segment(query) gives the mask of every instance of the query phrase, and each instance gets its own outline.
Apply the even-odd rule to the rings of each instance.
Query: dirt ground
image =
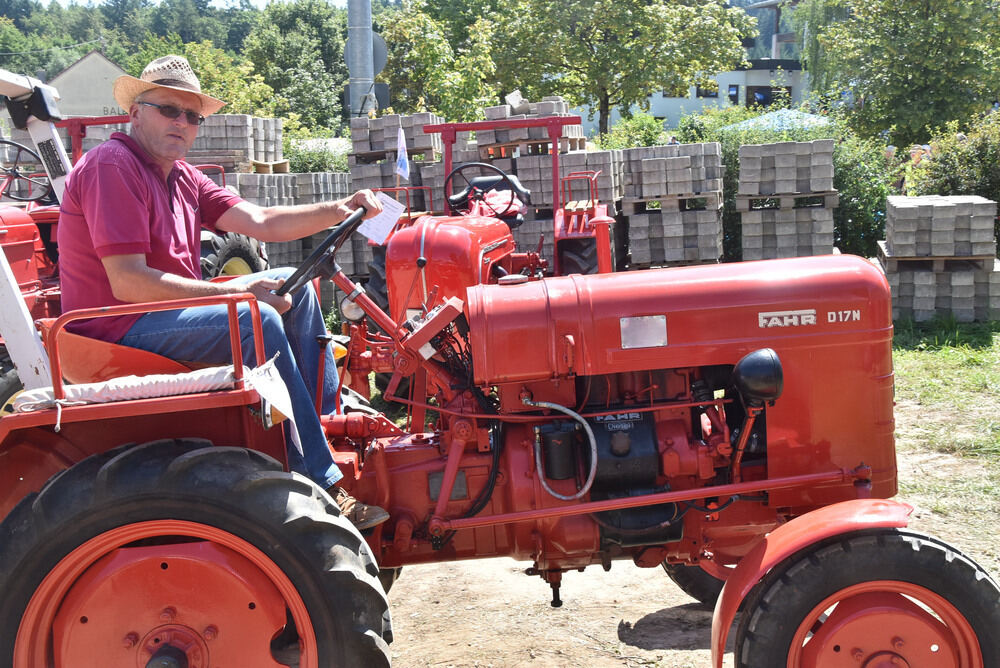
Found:
[[[550,588],[539,578],[522,573],[530,565],[504,558],[406,568],[389,594],[394,620],[393,664],[399,668],[434,667],[552,668],[575,667],[610,667],[709,668],[711,613],[678,589],[660,568],[641,569],[628,562],[615,562],[610,572],[594,567],[564,575],[561,594],[564,604],[558,609],[550,607]],[[1000,516],[998,505],[946,517],[931,508],[936,500],[915,495],[898,497],[916,507],[911,527],[946,539],[982,564],[996,578],[1000,567],[1000,541],[995,530]],[[975,463],[945,455],[912,452],[903,428],[899,435],[899,478],[937,476],[949,480],[981,474]],[[919,417],[916,407],[899,406],[896,415],[898,425],[915,424]],[[731,644],[734,627],[724,665],[733,666]]]

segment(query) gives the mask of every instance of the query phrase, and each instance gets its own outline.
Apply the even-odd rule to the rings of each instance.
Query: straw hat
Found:
[[[226,103],[201,92],[200,82],[185,57],[174,55],[168,55],[156,59],[149,63],[138,78],[127,75],[120,76],[113,82],[113,95],[121,108],[128,111],[137,96],[146,91],[156,88],[165,88],[195,94],[200,98],[202,103],[201,114],[207,116],[220,110]]]

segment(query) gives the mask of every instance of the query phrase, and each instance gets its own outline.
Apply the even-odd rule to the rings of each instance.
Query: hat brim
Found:
[[[201,115],[208,116],[217,112],[227,103],[205,94],[184,88],[153,83],[128,75],[121,75],[113,82],[113,95],[117,103],[127,113],[137,96],[144,92],[157,88],[167,89],[195,95],[201,100]]]

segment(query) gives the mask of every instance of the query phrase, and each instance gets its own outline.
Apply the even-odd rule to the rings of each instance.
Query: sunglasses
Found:
[[[193,111],[185,110],[173,105],[164,105],[142,101],[136,103],[157,109],[162,116],[172,120],[177,118],[183,113],[189,125],[199,126],[205,121],[205,117]]]

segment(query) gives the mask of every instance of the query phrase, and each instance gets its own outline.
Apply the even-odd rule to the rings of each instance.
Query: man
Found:
[[[326,350],[324,387],[316,388],[320,351],[315,336],[325,333],[321,310],[312,286],[279,298],[273,291],[293,272],[289,269],[270,270],[217,284],[200,280],[200,229],[246,234],[266,242],[299,239],[338,224],[360,205],[373,217],[382,210],[372,191],[360,191],[344,200],[306,205],[261,208],[225,191],[183,160],[205,118],[226,104],[201,92],[200,83],[185,58],[171,55],[156,59],[138,77],[121,76],[114,83],[114,98],[130,115],[131,134],[118,133],[82,158],[68,177],[58,228],[63,310],[120,304],[250,292],[259,300],[267,357],[277,355],[276,366],[290,393],[303,452],[289,447],[289,465],[328,489],[349,519],[364,530],[389,518],[384,509],[360,503],[335,484],[343,476],[332,457],[314,407],[313,390],[323,393],[323,412],[332,412],[338,380],[331,350]],[[74,328],[78,333],[143,349],[183,361],[225,363],[231,360],[227,308],[222,305],[84,321]],[[244,303],[240,307],[240,325],[245,362],[254,363],[250,311]]]

